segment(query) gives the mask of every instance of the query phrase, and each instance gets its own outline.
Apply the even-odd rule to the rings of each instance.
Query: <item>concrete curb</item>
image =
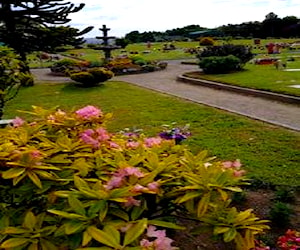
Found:
[[[300,97],[292,96],[281,94],[273,93],[265,91],[257,90],[241,87],[230,85],[220,83],[202,79],[196,79],[180,75],[181,76],[177,76],[177,81],[179,81],[191,84],[199,85],[212,88],[230,91],[246,95],[251,95],[281,102],[300,105]]]

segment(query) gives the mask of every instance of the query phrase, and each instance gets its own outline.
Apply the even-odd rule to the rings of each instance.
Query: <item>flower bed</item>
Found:
[[[241,187],[248,183],[240,161],[220,161],[207,155],[206,150],[194,155],[185,145],[179,145],[175,143],[176,136],[182,131],[171,131],[175,137],[164,139],[158,136],[148,137],[142,134],[130,133],[109,133],[105,124],[112,114],[104,114],[100,109],[93,106],[88,106],[73,112],[67,112],[60,110],[46,110],[36,106],[31,113],[38,118],[30,123],[18,118],[14,119],[12,126],[0,130],[1,163],[0,167],[1,177],[0,196],[2,200],[0,213],[1,229],[0,247],[6,249],[16,247],[20,249],[122,249],[161,250],[176,249],[176,242],[171,239],[172,231],[185,229],[178,218],[185,218],[196,222],[194,230],[208,229],[210,234],[227,243],[231,242],[236,244],[236,249],[244,250],[254,248],[255,244],[254,236],[261,233],[267,228],[266,221],[260,220],[253,213],[251,209],[240,211],[230,205],[233,193],[242,191]]]
[[[260,59],[255,59],[254,62],[256,65],[268,65],[273,64],[277,61],[279,60],[276,58],[258,58]]]

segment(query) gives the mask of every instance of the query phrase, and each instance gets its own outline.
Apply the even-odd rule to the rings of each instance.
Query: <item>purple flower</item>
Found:
[[[187,139],[188,136],[190,136],[190,132],[187,131],[188,127],[189,126],[185,126],[185,127],[181,129],[179,128],[174,128],[167,130],[162,131],[164,132],[159,133],[159,136],[164,139],[169,140],[175,140],[176,145],[177,144],[180,144],[183,140]]]

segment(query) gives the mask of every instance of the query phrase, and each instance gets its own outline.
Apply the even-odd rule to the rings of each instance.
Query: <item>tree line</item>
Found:
[[[270,37],[279,38],[283,38],[300,37],[300,19],[295,16],[287,16],[283,18],[279,18],[275,13],[271,12],[265,16],[265,18],[262,22],[256,21],[244,22],[240,24],[233,24],[223,25],[215,29],[220,31],[218,36],[230,37],[257,38],[266,38]],[[125,39],[132,43],[147,42],[163,41],[175,39],[180,38],[182,39],[187,38],[195,38],[190,34],[191,32],[207,30],[207,28],[196,25],[190,25],[182,28],[178,28],[170,30],[163,32],[155,32],[157,31],[145,32],[133,31],[125,35]]]

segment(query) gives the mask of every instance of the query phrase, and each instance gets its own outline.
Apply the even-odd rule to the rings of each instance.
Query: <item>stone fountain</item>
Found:
[[[116,49],[120,49],[122,47],[114,45],[110,45],[109,42],[110,39],[114,39],[116,37],[110,36],[108,36],[108,32],[110,29],[111,28],[107,28],[106,25],[104,25],[98,30],[102,31],[103,35],[103,36],[95,38],[100,39],[103,41],[102,45],[99,46],[94,49],[99,50],[100,50],[104,51],[105,59],[105,61],[109,61],[111,58],[111,51]]]

